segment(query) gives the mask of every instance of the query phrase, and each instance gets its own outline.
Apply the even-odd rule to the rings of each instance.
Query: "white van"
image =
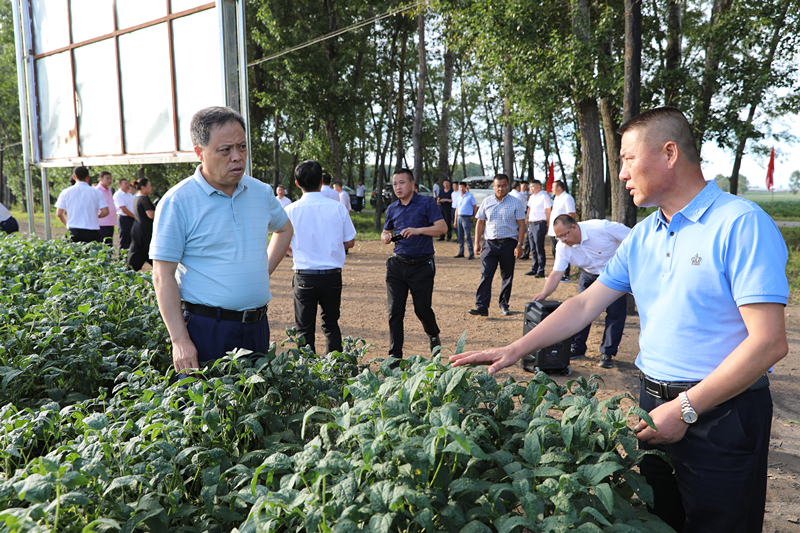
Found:
[[[474,176],[463,179],[459,182],[467,185],[475,200],[477,205],[480,206],[484,198],[494,194],[493,183],[493,177],[485,176]]]

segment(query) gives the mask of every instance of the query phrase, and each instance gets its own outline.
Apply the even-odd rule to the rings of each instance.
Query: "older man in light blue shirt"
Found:
[[[770,218],[755,204],[721,192],[714,182],[705,182],[696,145],[687,118],[676,108],[666,107],[643,112],[620,128],[622,169],[620,175],[637,206],[659,206],[659,210],[633,229],[595,284],[565,303],[523,338],[504,348],[453,356],[454,364],[484,363],[494,372],[516,362],[522,356],[562,340],[590,323],[604,308],[628,290],[634,294],[641,318],[640,353],[636,361],[641,371],[640,405],[652,417],[652,426],[642,419],[634,428],[643,450],[660,450],[670,458],[672,465],[655,455],[644,455],[639,469],[653,489],[654,501],[652,511],[676,530],[686,532],[761,532],[766,499],[767,462],[772,412],[772,404],[766,372],[788,353],[784,313],[789,291],[785,270],[788,252],[779,231]]]
[[[200,362],[216,359],[237,348],[243,348],[265,354],[269,347],[269,327],[265,309],[270,299],[269,277],[286,253],[292,238],[292,226],[270,186],[244,174],[247,156],[247,144],[243,118],[229,108],[213,107],[200,110],[192,120],[192,140],[201,163],[194,174],[168,191],[157,206],[150,255],[154,261],[154,281],[160,310],[173,342],[173,358],[177,372],[197,368]],[[269,232],[275,232],[275,238],[269,241]]]

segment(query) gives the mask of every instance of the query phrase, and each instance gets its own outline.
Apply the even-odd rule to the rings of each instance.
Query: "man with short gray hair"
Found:
[[[269,185],[245,175],[248,147],[244,120],[236,111],[225,107],[209,107],[196,112],[191,123],[191,134],[195,152],[201,162],[194,174],[169,190],[157,205],[150,254],[153,260],[153,279],[160,311],[172,339],[174,367],[178,373],[198,368],[200,363],[217,359],[238,347],[265,354],[269,348],[270,334],[266,311],[270,299],[269,278],[287,252],[293,233],[292,225]],[[269,232],[276,233],[270,241]]]

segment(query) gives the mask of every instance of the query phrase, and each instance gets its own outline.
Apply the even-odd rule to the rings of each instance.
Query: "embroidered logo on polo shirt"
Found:
[[[700,254],[696,254],[691,260],[693,266],[699,266],[702,259],[699,255]]]

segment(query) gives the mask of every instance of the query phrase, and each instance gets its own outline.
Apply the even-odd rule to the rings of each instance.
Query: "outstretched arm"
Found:
[[[449,357],[453,366],[474,365],[489,365],[489,372],[493,374],[514,364],[526,354],[531,353],[570,337],[592,322],[600,313],[624,293],[605,286],[600,283],[593,283],[587,290],[565,302],[526,335],[505,347],[459,354]]]

